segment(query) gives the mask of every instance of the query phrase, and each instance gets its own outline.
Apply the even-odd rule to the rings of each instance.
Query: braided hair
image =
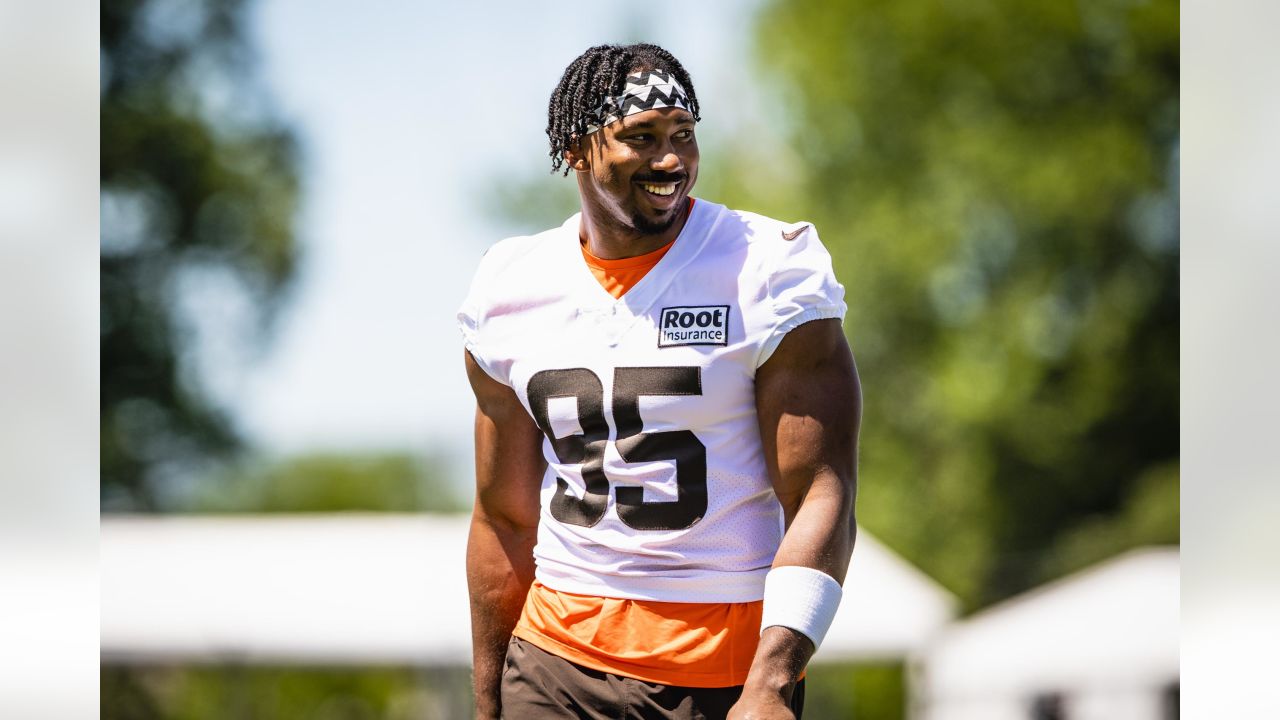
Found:
[[[553,173],[562,168],[565,176],[570,169],[565,163],[563,153],[586,134],[588,121],[605,100],[622,92],[628,75],[641,70],[663,70],[672,74],[688,95],[689,108],[696,122],[701,119],[695,89],[687,72],[675,57],[657,45],[640,43],[628,45],[600,45],[589,48],[568,66],[550,97],[546,132],[549,139]]]

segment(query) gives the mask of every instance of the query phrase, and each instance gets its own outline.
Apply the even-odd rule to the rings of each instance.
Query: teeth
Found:
[[[657,185],[651,184],[642,184],[642,187],[648,192],[662,196],[667,196],[675,193],[676,183],[675,183]]]

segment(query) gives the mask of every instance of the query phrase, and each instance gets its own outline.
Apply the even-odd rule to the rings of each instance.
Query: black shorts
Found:
[[[512,638],[508,647],[501,684],[502,717],[506,720],[540,720],[544,718],[567,718],[589,720],[722,720],[740,695],[743,686],[716,688],[695,688],[657,684],[583,667],[539,648],[519,638]],[[794,690],[791,706],[796,718],[800,719],[804,695],[804,680]]]

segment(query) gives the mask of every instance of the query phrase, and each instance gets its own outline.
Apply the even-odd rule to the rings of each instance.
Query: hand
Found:
[[[762,692],[749,693],[745,692],[730,709],[725,720],[796,720],[794,713],[790,709],[789,701],[780,694],[766,691]]]

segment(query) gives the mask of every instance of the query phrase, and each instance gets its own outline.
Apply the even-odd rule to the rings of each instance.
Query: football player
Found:
[[[576,174],[582,211],[545,233],[503,240],[486,252],[458,317],[465,341],[465,365],[478,405],[475,423],[477,491],[467,554],[474,648],[474,699],[479,718],[797,718],[803,703],[803,672],[836,612],[855,536],[856,447],[862,400],[855,365],[842,330],[845,295],[815,228],[731,209],[690,195],[699,173],[698,102],[689,74],[671,54],[652,44],[592,47],[570,64],[550,98],[548,129],[553,169]]]

